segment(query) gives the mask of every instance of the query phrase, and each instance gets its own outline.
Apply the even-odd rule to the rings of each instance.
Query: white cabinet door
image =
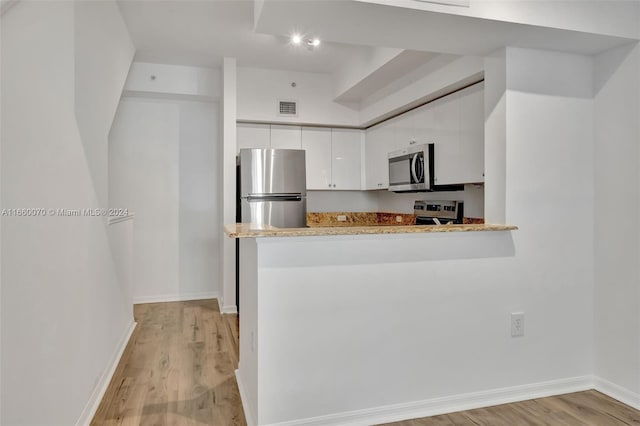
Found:
[[[391,141],[388,137],[388,132],[385,123],[383,123],[367,130],[365,134],[365,142],[364,146],[365,152],[365,189],[369,190],[384,189],[388,189],[388,154],[391,150]]]
[[[435,184],[439,185],[465,183],[459,181],[458,176],[459,172],[459,168],[456,163],[460,155],[459,138],[459,112],[460,106],[458,92],[437,100],[432,103],[432,108],[434,126],[433,133],[433,141],[435,144],[434,166]]]
[[[362,186],[361,181],[361,161],[363,134],[362,130],[340,129],[332,129],[332,188],[339,190],[361,190]]]
[[[409,147],[408,146],[416,144],[415,134],[414,117],[413,111],[403,114],[393,119],[391,124],[394,130],[394,137],[393,150],[397,150]]]
[[[413,145],[417,145],[421,143],[418,132],[418,122],[419,118],[418,110],[411,110],[393,119],[394,135],[394,139],[393,150],[403,149]]]
[[[438,124],[435,151],[435,183],[439,185],[473,183],[484,182],[484,82],[467,88],[440,100],[448,102],[439,104],[437,120]]]
[[[306,163],[306,185],[308,190],[326,190],[332,188],[331,174],[332,156],[332,133],[330,128],[321,128],[303,127],[301,131],[302,147],[305,151]]]
[[[237,126],[237,153],[240,149],[247,148],[270,148],[270,124],[260,124],[238,123]]]
[[[276,149],[301,149],[301,126],[277,125],[271,125],[271,148]]]
[[[435,183],[439,185],[474,183],[484,182],[484,83],[479,83],[389,120],[367,130],[365,148],[365,189],[377,189],[380,183],[383,188],[388,188],[388,152],[404,148],[413,143],[420,144],[435,143],[434,171]]]
[[[417,144],[424,144],[435,143],[436,127],[435,116],[433,104],[429,103],[414,110],[414,133]]]
[[[484,82],[472,86],[467,88],[460,92],[460,149],[458,161],[459,167],[458,174],[458,178],[461,182],[468,183],[475,183],[484,182]]]

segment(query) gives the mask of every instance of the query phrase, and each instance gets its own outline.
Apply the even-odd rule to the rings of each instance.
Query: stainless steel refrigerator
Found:
[[[246,223],[251,223],[258,227],[268,225],[284,228],[306,227],[306,185],[305,150],[281,149],[240,149],[240,198],[241,222]]]

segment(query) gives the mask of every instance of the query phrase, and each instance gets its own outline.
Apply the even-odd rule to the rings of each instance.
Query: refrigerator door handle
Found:
[[[302,201],[302,194],[249,194],[246,198],[248,202],[257,201]]]

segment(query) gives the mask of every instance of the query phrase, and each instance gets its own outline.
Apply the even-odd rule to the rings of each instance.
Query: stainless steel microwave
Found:
[[[433,190],[433,160],[434,144],[424,144],[409,147],[388,153],[389,177],[389,191],[401,192],[429,191]]]

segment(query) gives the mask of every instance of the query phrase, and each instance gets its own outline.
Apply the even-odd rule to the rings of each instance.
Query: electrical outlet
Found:
[[[396,216],[396,222],[401,223],[403,220],[402,216]]]
[[[524,322],[525,316],[524,312],[515,312],[511,314],[511,336],[513,337],[524,336]]]
[[[347,218],[346,215],[337,215],[337,220],[341,222],[346,222]]]

